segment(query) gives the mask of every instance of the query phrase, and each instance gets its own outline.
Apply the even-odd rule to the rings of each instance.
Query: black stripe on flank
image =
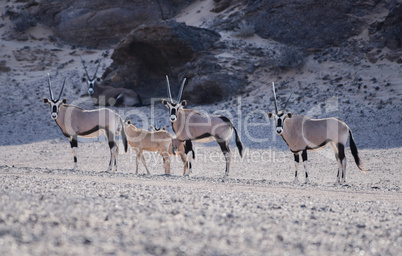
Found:
[[[96,125],[96,126],[89,130],[79,133],[78,135],[83,136],[85,136],[93,133],[98,131],[99,130],[104,128],[98,125]]]
[[[317,146],[315,147],[310,147],[308,146],[304,149],[309,150],[314,150],[320,148],[324,146],[328,143],[332,141],[333,140],[328,139],[326,140]]]
[[[324,146],[328,143],[332,141],[333,140],[328,139],[319,145],[315,147],[311,147],[307,146],[305,149],[295,150],[290,149],[290,146],[289,148],[291,152],[295,154],[301,152],[299,151],[309,150],[313,150],[318,149]],[[283,137],[283,135],[281,135],[285,142],[289,147],[289,145],[285,139]]]
[[[205,133],[201,135],[196,137],[196,138],[191,139],[193,140],[197,140],[207,138],[213,136],[209,133]]]

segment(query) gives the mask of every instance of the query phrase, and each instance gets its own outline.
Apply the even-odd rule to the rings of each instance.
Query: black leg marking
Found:
[[[116,146],[117,146],[116,142],[114,141],[109,141],[108,144],[109,144],[109,148],[111,149]]]
[[[186,140],[185,143],[185,154],[188,154],[188,152],[193,151],[192,143],[191,140]]]
[[[341,162],[342,162],[342,161],[345,157],[345,146],[343,144],[339,143],[337,143],[337,146],[339,154],[338,155]]]
[[[229,175],[230,161],[230,150],[228,144],[228,142],[224,141],[222,142],[218,142],[219,145],[225,157],[226,162],[226,166],[225,177]]]
[[[307,161],[307,150],[303,150],[302,153],[302,158],[303,162]]]
[[[72,139],[70,141],[71,148],[78,147],[78,144],[77,137],[72,137]]]
[[[74,162],[77,163],[77,158],[78,157],[74,156]]]
[[[299,163],[299,154],[294,154],[294,158],[295,162]]]

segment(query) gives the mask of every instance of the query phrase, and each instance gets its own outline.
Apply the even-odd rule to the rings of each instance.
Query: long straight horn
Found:
[[[94,75],[92,79],[93,80],[96,78],[97,72],[101,62],[101,59],[99,59],[97,67]]]
[[[181,86],[178,96],[177,101],[179,103],[181,99],[182,93],[186,80],[186,78],[184,78],[184,79]]]
[[[275,89],[274,82],[272,82],[272,86],[274,98],[275,110],[276,114],[278,114],[277,100],[276,97]]]
[[[168,91],[168,95],[170,99],[171,103],[174,103],[172,97],[170,87],[169,78],[168,80],[168,75],[166,75],[167,87]]]
[[[286,108],[289,101],[292,95],[295,90],[296,87],[295,86],[292,90],[292,91],[287,100],[284,106],[283,111],[284,113],[286,110]]]
[[[53,94],[52,90],[50,76],[48,72],[48,82],[49,90],[51,98],[51,100],[54,100]]]
[[[87,70],[85,65],[85,61],[82,59],[81,54],[80,56],[81,62],[84,68],[86,75],[88,79],[90,78]]]
[[[66,78],[65,78],[63,83],[62,88],[61,90],[58,98],[57,101],[59,101],[63,93],[64,87],[66,80]]]

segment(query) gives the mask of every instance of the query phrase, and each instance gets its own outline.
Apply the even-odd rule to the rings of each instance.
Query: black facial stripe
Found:
[[[172,108],[171,111],[171,115],[176,115],[176,108]]]
[[[282,127],[282,119],[280,118],[278,118],[277,123],[277,127]]]
[[[52,112],[56,112],[57,114],[57,106],[55,105],[53,105],[52,110]]]

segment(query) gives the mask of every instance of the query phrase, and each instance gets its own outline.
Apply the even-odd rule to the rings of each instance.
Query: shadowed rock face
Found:
[[[311,0],[305,1],[293,0],[289,1],[285,0],[262,0],[260,1],[244,1],[248,4],[245,14],[248,20],[254,24],[256,29],[256,33],[264,38],[271,38],[280,42],[295,46],[307,48],[320,48],[338,46],[347,39],[360,33],[363,22],[360,18],[371,11],[380,1],[353,1],[347,0],[329,1]]]
[[[84,46],[97,47],[108,47],[119,42],[123,38],[134,28],[142,24],[173,17],[181,6],[188,2],[184,0],[132,0],[134,1],[114,0],[80,1],[68,0],[42,0],[40,5],[30,8],[30,12],[38,19],[38,22],[51,27],[58,37],[67,42]]]
[[[390,8],[389,13],[383,22],[379,22],[372,24],[369,30],[371,40],[375,47],[383,48],[385,46],[393,50],[397,50],[402,48],[402,3],[396,4],[396,1],[392,1]]]
[[[221,100],[239,89],[241,84],[240,80],[226,74],[216,62],[216,58],[209,53],[214,43],[220,39],[220,35],[214,31],[188,26],[183,23],[178,23],[174,21],[160,22],[151,25],[143,25],[132,31],[116,48],[112,56],[114,61],[104,74],[104,83],[119,87],[131,88],[138,92],[145,104],[150,104],[151,98],[162,97],[167,98],[167,93],[165,76],[169,74],[172,90],[172,94],[177,95],[182,80],[185,76],[189,81],[183,93],[183,98],[187,99],[194,103],[209,103]]]

